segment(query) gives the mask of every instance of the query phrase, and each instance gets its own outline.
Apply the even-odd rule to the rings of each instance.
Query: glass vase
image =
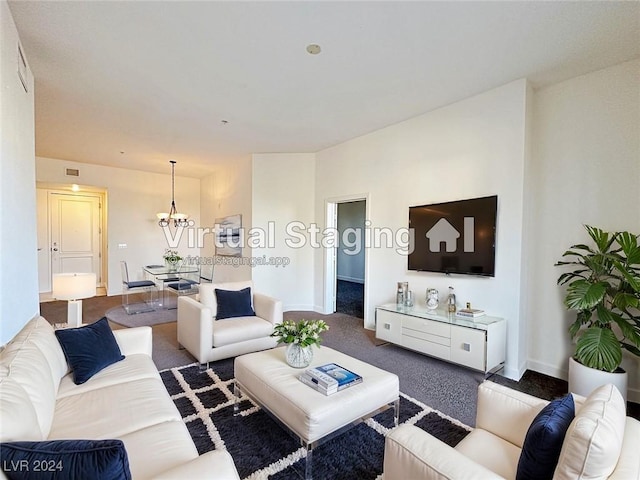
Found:
[[[176,272],[177,270],[177,262],[165,259],[165,266],[169,272]]]
[[[285,356],[287,364],[295,368],[304,368],[309,366],[313,358],[313,353],[312,346],[302,346],[295,343],[291,343],[287,345],[285,352]]]

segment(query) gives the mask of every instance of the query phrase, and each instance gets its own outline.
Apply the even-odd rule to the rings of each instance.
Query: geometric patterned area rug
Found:
[[[245,397],[240,404],[241,415],[233,416],[234,394],[233,358],[211,363],[208,370],[200,373],[198,364],[164,370],[159,373],[167,389],[178,409],[200,454],[216,449],[226,449],[231,455],[242,480],[272,479],[279,480],[304,478],[306,449],[267,414]],[[384,452],[384,438],[393,426],[393,410],[389,409],[361,423],[342,434],[313,449],[313,476],[315,480],[344,479],[372,480],[381,478]],[[400,397],[400,423],[414,424],[453,447],[467,435],[471,428],[401,393]]]

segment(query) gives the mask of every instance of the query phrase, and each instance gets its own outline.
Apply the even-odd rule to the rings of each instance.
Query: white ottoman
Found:
[[[240,395],[244,393],[288,428],[307,448],[305,478],[312,479],[312,450],[323,441],[341,433],[348,428],[388,408],[394,408],[395,422],[397,427],[399,411],[399,380],[395,375],[327,347],[314,348],[314,358],[309,368],[330,363],[335,363],[362,376],[363,382],[327,397],[304,384],[297,377],[305,370],[289,367],[285,361],[285,347],[238,356],[234,361],[236,403],[234,408],[237,414]]]

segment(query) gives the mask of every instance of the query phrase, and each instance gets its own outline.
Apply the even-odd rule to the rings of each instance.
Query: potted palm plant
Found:
[[[568,310],[576,311],[576,320],[568,327],[571,338],[576,339],[576,349],[573,357],[569,359],[569,387],[570,391],[586,396],[596,387],[605,383],[613,383],[619,388],[626,401],[627,375],[621,367],[624,350],[640,357],[640,248],[637,235],[627,232],[607,232],[591,226],[584,226],[595,246],[580,244],[574,245],[562,255],[569,260],[556,262],[559,266],[572,266],[573,270],[563,273],[558,279],[558,284],[567,286],[564,302]]]

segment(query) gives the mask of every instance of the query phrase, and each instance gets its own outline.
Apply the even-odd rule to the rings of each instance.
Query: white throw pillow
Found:
[[[584,479],[595,480],[608,478],[614,470],[621,452],[626,416],[626,406],[621,394],[614,385],[608,384],[600,387],[593,391],[587,398],[569,427],[563,445],[554,475],[554,480],[580,480]]]

